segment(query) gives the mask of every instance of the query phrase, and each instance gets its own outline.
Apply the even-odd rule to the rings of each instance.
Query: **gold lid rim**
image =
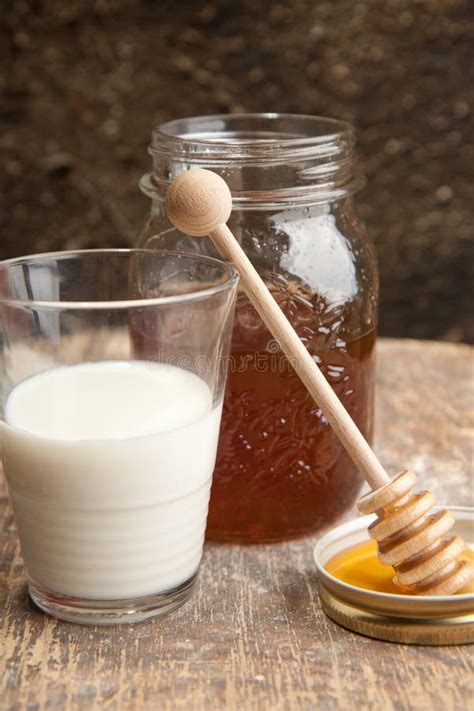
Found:
[[[336,623],[354,632],[380,640],[398,643],[428,646],[434,646],[468,644],[474,643],[474,613],[442,618],[417,618],[395,617],[376,614],[344,602],[338,598],[326,588],[320,579],[318,585],[322,607],[326,615]]]

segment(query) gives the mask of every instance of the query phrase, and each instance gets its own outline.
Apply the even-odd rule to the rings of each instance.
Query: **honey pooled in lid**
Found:
[[[374,520],[374,516],[365,516],[346,523],[330,531],[319,541],[314,550],[314,556],[318,572],[318,586],[323,610],[333,621],[350,630],[366,636],[393,642],[423,645],[445,645],[474,643],[474,587],[472,580],[455,594],[435,595],[408,594],[393,583],[393,569],[380,563],[376,554],[376,542],[368,540],[367,528]],[[453,533],[463,538],[468,543],[460,557],[470,562],[474,561],[473,543],[474,509],[466,507],[447,507],[455,519]]]

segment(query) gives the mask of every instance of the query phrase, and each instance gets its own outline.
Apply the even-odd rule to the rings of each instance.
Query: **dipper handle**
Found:
[[[388,482],[389,478],[375,454],[326,379],[311,355],[280,308],[248,258],[226,225],[219,225],[208,234],[223,257],[234,264],[239,274],[246,294],[309,392],[324,414],[354,462],[372,488],[377,489]]]
[[[224,180],[213,172],[201,169],[194,169],[179,175],[172,183],[166,196],[165,207],[170,220],[182,232],[195,236],[209,235],[221,255],[236,267],[246,294],[302,381],[324,414],[359,470],[373,489],[377,489],[389,482],[389,478],[380,462],[293,328],[226,224],[232,210],[232,199],[230,191]]]

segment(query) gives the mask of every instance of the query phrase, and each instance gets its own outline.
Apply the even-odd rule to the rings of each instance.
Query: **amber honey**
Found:
[[[394,584],[392,580],[395,572],[391,566],[382,565],[377,558],[377,545],[375,541],[368,540],[355,546],[350,547],[330,559],[325,566],[327,572],[343,582],[359,588],[379,592],[404,595],[403,591]],[[459,590],[457,594],[465,594],[474,593],[474,580],[468,585]],[[461,559],[474,561],[474,552],[467,547]]]
[[[211,496],[207,533],[209,539],[248,542],[281,540],[309,533],[332,521],[353,503],[360,484],[359,475],[325,418],[244,295],[240,295],[237,303],[230,369],[225,397],[219,446]],[[375,331],[370,331],[358,338],[346,339],[341,334],[350,316],[350,306],[331,306],[319,297],[312,297],[297,287],[279,282],[269,284],[282,308],[364,435],[370,440],[372,432]]]

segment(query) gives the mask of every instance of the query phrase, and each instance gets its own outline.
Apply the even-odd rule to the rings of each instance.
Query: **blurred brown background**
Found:
[[[146,149],[152,125],[174,117],[215,112],[248,111],[281,111],[319,114],[347,119],[355,124],[368,185],[356,200],[360,215],[365,219],[377,249],[381,271],[381,331],[383,335],[474,341],[472,313],[474,273],[473,265],[474,63],[473,0],[336,0],[321,2],[316,0],[180,2],[142,0],[62,1],[2,1],[2,100],[0,110],[2,159],[1,258],[37,251],[133,243],[150,205],[138,191],[137,181],[149,164]]]

